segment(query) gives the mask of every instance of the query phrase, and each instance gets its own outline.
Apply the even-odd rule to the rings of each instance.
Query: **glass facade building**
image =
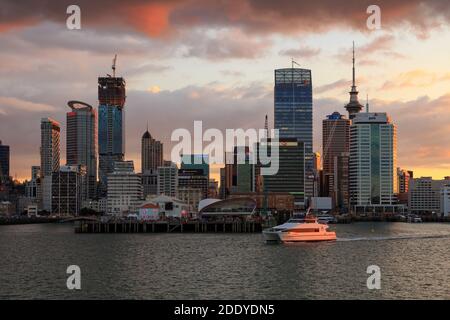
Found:
[[[7,180],[10,174],[10,151],[9,146],[5,145],[3,145],[1,139],[0,142],[0,183]]]
[[[398,183],[396,170],[397,168],[397,141],[396,126],[392,124],[385,113],[357,113],[350,128],[350,154],[349,165],[350,187],[350,199],[351,205],[355,207],[376,208],[380,210],[385,210],[387,206],[392,206],[397,204]]]
[[[313,196],[314,181],[313,144],[313,117],[312,94],[312,85],[311,70],[298,68],[275,69],[274,104],[274,115],[275,129],[279,129],[280,138],[294,138],[304,143],[305,151],[305,171],[303,177],[305,190],[305,195],[308,199]]]
[[[80,165],[86,166],[87,174],[85,181],[86,184],[83,189],[82,200],[91,199],[96,198],[97,166],[97,115],[95,110],[89,105],[83,102],[77,101],[69,101],[68,105],[72,111],[66,114],[67,122],[66,149],[66,157],[67,165],[71,166]]]
[[[101,195],[106,193],[107,179],[108,174],[113,172],[114,168],[114,162],[124,160],[125,146],[125,130],[124,126],[125,120],[124,116],[125,92],[125,82],[123,78],[115,77],[100,77],[98,80],[98,95],[99,99],[98,116],[98,137],[99,159],[99,169],[100,191]]]
[[[268,154],[270,157],[272,147],[277,143],[279,155],[278,159],[273,159],[269,165],[261,165],[259,159],[258,161],[257,176],[261,175],[261,167],[273,165],[278,166],[278,172],[273,175],[266,175],[262,176],[263,192],[278,192],[290,194],[294,196],[294,204],[297,206],[303,206],[305,202],[305,188],[304,183],[305,161],[305,147],[303,142],[298,139],[292,138],[280,138],[278,143],[270,140],[271,139],[263,139],[257,146],[257,154],[260,155],[260,148],[266,144]]]

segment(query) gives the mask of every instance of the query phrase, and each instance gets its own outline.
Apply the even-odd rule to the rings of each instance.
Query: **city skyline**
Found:
[[[445,111],[450,103],[447,87],[450,79],[445,67],[447,62],[445,53],[450,34],[447,25],[438,27],[426,23],[426,13],[416,14],[417,3],[409,3],[410,11],[400,11],[406,5],[402,1],[380,5],[383,11],[383,28],[373,32],[366,29],[365,18],[359,19],[355,9],[339,4],[340,9],[327,4],[327,15],[337,15],[325,23],[322,28],[309,27],[286,10],[288,4],[282,3],[279,8],[257,8],[254,17],[236,17],[241,24],[233,25],[226,19],[215,25],[204,17],[221,15],[217,4],[210,4],[210,13],[191,25],[186,20],[188,12],[181,1],[168,6],[152,4],[145,7],[151,21],[152,13],[166,19],[159,29],[151,29],[121,20],[114,31],[107,25],[84,20],[82,30],[67,30],[65,26],[65,10],[56,8],[33,8],[43,17],[26,22],[35,15],[25,10],[20,17],[12,15],[0,27],[0,38],[3,44],[0,98],[1,140],[11,148],[11,175],[23,180],[29,178],[30,166],[39,164],[39,118],[52,117],[61,124],[61,141],[65,141],[65,117],[67,100],[80,100],[97,107],[96,78],[110,72],[112,56],[118,54],[117,75],[125,77],[127,84],[125,159],[133,161],[140,172],[140,139],[148,121],[151,134],[166,145],[165,159],[169,158],[172,144],[167,140],[172,130],[182,127],[191,128],[194,120],[203,120],[206,127],[227,128],[263,128],[265,114],[269,114],[269,124],[273,128],[273,70],[290,66],[290,57],[296,59],[303,68],[310,69],[313,75],[314,151],[322,152],[321,121],[335,110],[344,115],[351,83],[352,41],[355,41],[358,92],[361,100],[369,93],[372,112],[387,112],[398,126],[398,165],[422,176],[445,177],[450,170],[450,153],[445,148],[450,142],[446,124],[450,120]],[[262,19],[264,9],[292,19],[295,29],[285,30],[278,24],[264,24],[266,36],[255,30],[257,18]],[[310,4],[308,22],[316,16],[321,4]],[[430,2],[430,11],[445,19],[438,11],[437,2]],[[65,164],[65,143],[61,143],[61,165]],[[93,10],[90,4],[80,2],[81,11]],[[123,42],[120,47],[111,41],[112,33]],[[218,180],[218,168],[212,168],[212,177]],[[155,115],[168,120],[170,125],[156,120]],[[128,8],[135,13],[137,3],[131,2]],[[221,43],[222,47],[212,50],[214,43]],[[110,11],[91,15],[109,16]],[[199,35],[206,35],[203,42],[199,40]],[[203,72],[194,72],[201,65]],[[126,10],[125,17],[134,16]],[[356,9],[365,12],[364,5]],[[240,117],[232,117],[233,113],[240,113]],[[49,59],[37,59],[41,55]],[[342,16],[345,9],[348,17]],[[180,117],[182,110],[186,117]]]

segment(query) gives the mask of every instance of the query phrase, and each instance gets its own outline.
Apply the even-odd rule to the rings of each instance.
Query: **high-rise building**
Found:
[[[437,214],[443,211],[441,205],[443,199],[441,199],[443,193],[443,189],[450,184],[450,177],[440,180],[433,180],[432,177],[422,177],[420,178],[414,178],[409,180],[408,204],[408,208],[411,213],[418,214]]]
[[[77,165],[75,166],[62,166],[59,171],[52,173],[52,213],[61,216],[77,216],[81,209],[83,190],[86,186],[85,181],[87,177],[87,173],[86,166],[82,165]]]
[[[6,182],[10,174],[10,149],[8,145],[3,145],[1,139],[0,142],[0,185],[2,182]]]
[[[157,167],[163,166],[163,145],[160,141],[154,140],[147,129],[143,135],[141,141],[141,172],[144,173],[151,170],[156,171]]]
[[[208,189],[208,198],[214,198],[214,199],[218,198],[219,194],[219,183],[215,179],[211,179],[209,180]]]
[[[412,178],[410,173],[413,173],[410,171],[404,170],[400,168],[397,168],[398,189],[399,189],[398,195],[398,199],[399,203],[406,205],[408,204],[408,200],[409,182]]]
[[[32,166],[31,169],[31,177],[30,181],[27,181],[25,188],[25,194],[27,198],[33,199],[37,201],[41,198],[40,193],[40,166]]]
[[[185,155],[181,155],[181,162],[180,169],[198,169],[202,170],[202,174],[208,178],[209,181],[209,172],[210,174],[209,160],[208,155],[196,154],[183,154]]]
[[[134,165],[133,161],[116,161],[114,164],[114,169],[112,173],[108,174],[107,183],[107,210],[108,214],[117,215],[123,215],[137,213],[143,199],[143,189],[140,175],[136,174],[134,170]]]
[[[349,196],[349,161],[350,155],[347,151],[342,153],[334,156],[333,187],[333,191],[332,196],[333,206],[340,212],[347,212],[350,207],[349,204],[350,197]]]
[[[255,167],[252,161],[252,155],[248,146],[235,146],[232,152],[228,152],[225,154],[224,185],[225,189],[223,190],[227,196],[233,193],[244,193],[253,192],[255,189]]]
[[[356,87],[355,72],[355,53],[354,42],[353,45],[353,54],[352,65],[353,65],[352,72],[352,85],[350,93],[349,91],[350,96],[350,100],[348,104],[345,107],[348,112],[349,116],[349,119],[352,120],[356,115],[358,113],[363,109],[363,106],[359,103],[358,98],[358,92]]]
[[[301,172],[306,176],[302,179],[302,189],[304,183],[304,191],[307,199],[313,196],[314,189],[313,154],[313,118],[312,87],[311,70],[291,67],[293,68],[279,69],[275,70],[274,103],[275,129],[279,130],[280,138],[292,138],[304,143],[305,151],[305,170]]]
[[[201,192],[201,199],[204,199],[208,197],[208,187],[209,181],[207,177],[204,173],[202,169],[178,169],[178,191],[180,191],[180,188],[198,188]]]
[[[158,194],[158,190],[157,186],[158,177],[157,170],[152,170],[150,169],[141,174],[142,179],[143,191],[144,198],[145,198],[150,195],[156,195]]]
[[[396,127],[390,120],[386,113],[358,113],[353,120],[350,130],[350,156],[349,165],[350,187],[350,196],[351,206],[355,209],[360,211],[385,212],[392,212],[397,209],[397,200],[396,196],[398,189],[396,172],[397,164],[397,138]]]
[[[58,122],[49,118],[41,118],[41,142],[40,153],[41,163],[40,167],[41,183],[41,194],[42,200],[40,201],[42,205],[42,209],[48,212],[52,210],[52,172],[58,172],[60,168],[60,126]]]
[[[172,164],[173,165],[158,167],[157,171],[158,175],[157,186],[158,194],[165,195],[171,197],[178,197],[178,170],[177,166]]]
[[[323,196],[328,197],[333,197],[334,193],[334,181],[335,157],[340,155],[349,151],[349,130],[351,122],[338,112],[334,112],[322,121],[322,140],[323,150],[322,154],[323,158],[323,189],[324,193]],[[336,201],[334,198],[334,204]]]
[[[125,88],[125,80],[121,77],[115,77],[115,61],[113,67],[113,76],[103,77],[98,77],[98,97],[99,101],[98,114],[98,137],[99,159],[99,171],[100,193],[104,195],[106,190],[108,174],[114,172],[114,163],[118,161],[123,161],[125,152],[125,121],[124,106],[126,97]]]
[[[304,173],[305,169],[305,146],[303,142],[294,138],[280,138],[278,143],[279,153],[278,159],[274,158],[268,166],[274,166],[278,165],[278,172],[273,175],[267,175],[261,176],[261,169],[262,166],[258,160],[258,168],[254,171],[256,171],[257,180],[262,178],[262,190],[257,190],[264,192],[275,192],[288,193],[294,196],[294,203],[297,208],[305,206],[305,196],[304,181],[305,177]],[[260,143],[257,144],[257,154],[259,154],[259,148],[266,143],[268,152],[271,152],[271,147],[275,146],[275,142],[270,139],[262,139]]]
[[[97,118],[96,111],[89,105],[83,102],[75,101],[69,101],[68,105],[72,110],[66,114],[67,120],[66,149],[66,160],[68,166],[74,166],[81,165],[86,167],[86,178],[85,180],[86,186],[83,187],[83,193],[82,197],[84,200],[96,198],[97,168],[97,132],[96,128],[97,122]]]
[[[50,118],[41,118],[41,143],[40,152],[41,160],[40,171],[41,177],[51,176],[52,172],[56,172],[59,171],[60,165],[60,126],[58,122]]]

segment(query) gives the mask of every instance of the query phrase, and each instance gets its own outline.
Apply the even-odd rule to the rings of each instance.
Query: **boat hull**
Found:
[[[336,240],[336,236],[335,232],[327,232],[323,234],[301,234],[301,235],[295,232],[280,232],[278,235],[281,241],[284,242],[309,242],[330,241],[334,241]]]
[[[279,231],[267,230],[263,230],[263,236],[265,241],[268,242],[280,242]]]

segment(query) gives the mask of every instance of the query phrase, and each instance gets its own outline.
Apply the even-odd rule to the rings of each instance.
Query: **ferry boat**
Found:
[[[281,225],[271,228],[263,230],[264,239],[268,242],[302,242],[325,241],[332,241],[336,240],[336,233],[333,231],[328,231],[329,226],[327,224],[319,223],[317,218],[309,214],[308,214],[303,218],[294,218]]]

